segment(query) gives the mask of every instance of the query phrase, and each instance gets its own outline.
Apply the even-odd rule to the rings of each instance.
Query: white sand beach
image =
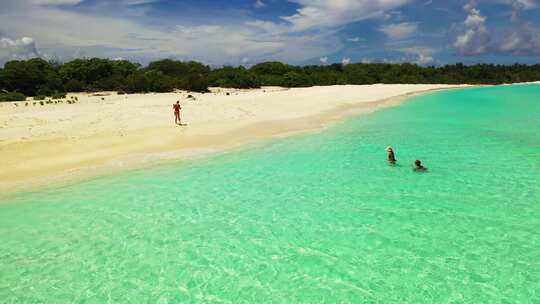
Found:
[[[135,168],[166,159],[179,159],[203,155],[210,152],[233,148],[260,139],[319,129],[346,116],[365,113],[396,104],[408,96],[435,90],[465,87],[450,85],[381,85],[335,86],[290,89],[271,87],[252,90],[212,89],[212,93],[205,94],[181,92],[174,93],[119,95],[115,93],[85,94],[69,94],[79,99],[75,104],[60,103],[40,105],[32,102],[0,103],[0,192],[4,193],[73,178],[99,175],[129,168]],[[181,102],[184,126],[175,126],[172,105],[177,100]],[[186,98],[191,93],[196,99]]]

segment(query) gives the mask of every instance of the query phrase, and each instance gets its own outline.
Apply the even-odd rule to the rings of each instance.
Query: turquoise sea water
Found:
[[[278,140],[240,151],[186,164],[179,163],[101,178],[72,185],[13,196],[0,202],[0,303],[540,303],[540,85],[456,90],[423,96],[400,106],[350,120],[321,133]],[[386,163],[385,147],[392,144],[400,165],[393,167]],[[422,174],[411,172],[412,162],[418,158],[424,161],[430,172]]]

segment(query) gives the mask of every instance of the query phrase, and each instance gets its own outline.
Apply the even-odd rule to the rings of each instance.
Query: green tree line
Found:
[[[295,66],[277,62],[268,62],[257,64],[249,68],[228,66],[212,69],[208,66],[194,61],[178,61],[168,59],[152,62],[143,68],[140,64],[122,60],[113,60],[96,58],[84,59],[76,59],[65,63],[49,62],[39,58],[27,60],[7,62],[0,71],[0,100],[11,99],[23,96],[48,96],[65,92],[120,91],[128,93],[151,92],[170,92],[176,89],[201,92],[207,91],[208,87],[215,86],[231,88],[256,88],[262,86],[305,87],[319,85],[395,83],[420,84],[494,84],[536,81],[540,81],[540,65],[525,65],[521,64],[507,65],[480,64],[474,65],[455,64],[436,67],[424,67],[409,63],[395,64],[350,64],[345,66],[340,64],[320,66]]]

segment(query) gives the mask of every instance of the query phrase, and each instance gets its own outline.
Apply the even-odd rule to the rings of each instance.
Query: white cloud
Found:
[[[148,4],[160,1],[161,0],[117,0],[117,2],[121,2],[122,4],[135,6],[138,5]],[[85,0],[81,0],[83,1]]]
[[[537,4],[535,0],[505,0],[505,2],[511,5],[512,5],[513,9],[521,10],[525,10],[532,9],[537,7]]]
[[[43,6],[34,4],[28,0],[19,1],[9,0],[9,10],[0,10],[0,28],[11,37],[18,37],[29,35],[38,41],[41,51],[62,60],[68,60],[76,56],[95,56],[111,58],[120,57],[145,61],[168,57],[199,60],[209,64],[221,64],[227,62],[240,62],[244,57],[248,57],[254,62],[265,60],[277,60],[297,62],[319,57],[341,47],[342,43],[334,31],[326,30],[313,33],[284,33],[278,24],[227,24],[190,26],[182,25],[165,28],[159,28],[137,23],[135,19],[82,14],[72,10],[67,10],[54,6]]]
[[[345,40],[352,42],[356,42],[354,43],[359,42],[363,40],[359,37],[354,37],[350,38],[348,38]]]
[[[321,64],[325,65],[328,64],[328,59],[330,58],[326,57],[322,57],[318,60],[322,63]]]
[[[434,65],[436,61],[433,56],[435,54],[440,50],[434,48],[422,46],[418,46],[416,47],[410,47],[391,49],[390,50],[397,53],[385,58],[368,58],[366,57],[361,59],[361,63],[367,64],[372,63],[383,63],[392,64],[411,63],[424,66],[429,65]]]
[[[351,63],[351,59],[349,58],[343,58],[341,62],[342,65],[345,66],[349,65]]]
[[[529,24],[524,24],[502,36],[503,38],[499,40],[495,51],[497,52],[515,55],[540,55],[540,30],[537,28]]]
[[[324,38],[324,34],[295,36],[271,34],[247,27],[223,26],[178,26],[173,32],[167,33],[164,41],[158,42],[158,51],[162,53],[158,57],[174,56],[176,54],[181,54],[186,57],[196,54],[198,60],[216,64],[226,60],[234,59],[241,60],[244,56],[256,61],[266,58],[280,60],[305,60],[319,55],[331,49],[332,44],[336,43],[335,38],[329,37]],[[212,48],[207,47],[212,44]],[[322,43],[319,41],[327,41]]]
[[[516,55],[540,55],[540,30],[536,27],[534,25],[521,22],[519,14],[523,11],[538,7],[534,0],[509,0],[510,4],[512,7],[512,20],[518,25],[505,34],[501,35],[502,39],[499,40],[496,51]]]
[[[290,62],[299,62],[319,58],[342,48],[344,43],[336,33],[342,25],[366,19],[382,17],[388,12],[414,0],[289,0],[299,5],[296,13],[281,18],[282,22],[255,20],[230,23],[213,23],[213,25],[195,25],[187,23],[164,26],[141,24],[142,18],[114,17],[99,12],[121,11],[124,16],[136,14],[143,15],[149,7],[144,5],[158,0],[144,0],[90,1],[91,10],[66,9],[65,6],[79,4],[85,0],[2,0],[2,8],[0,15],[0,29],[10,37],[32,36],[39,44],[41,52],[65,61],[77,56],[95,56],[111,58],[119,57],[144,61],[167,57],[199,60],[209,64],[221,64],[227,62],[241,62],[244,57],[250,58],[250,62],[265,60],[280,60]],[[252,0],[255,5],[268,4],[265,0]],[[357,36],[348,41],[355,42],[362,41]]]
[[[433,57],[429,56],[425,56],[421,54],[418,54],[419,57],[418,58],[415,62],[416,63],[419,65],[428,65],[433,63],[434,61]]]
[[[517,20],[519,19],[519,14],[521,11],[531,9],[536,7],[536,3],[532,0],[508,0],[509,3],[512,7],[512,20],[516,21]]]
[[[266,4],[261,0],[256,0],[254,4],[254,7],[257,8],[261,8],[266,6]]]
[[[421,65],[427,65],[435,63],[433,56],[438,50],[432,48],[426,47],[413,47],[409,48],[403,48],[399,50],[407,56],[403,60],[407,62],[412,62]]]
[[[15,60],[24,60],[37,57],[41,57],[36,47],[34,39],[28,37],[24,37],[17,39],[13,40],[6,37],[0,37],[0,65],[3,65],[6,61]]]
[[[360,62],[363,64],[370,64],[374,62],[373,59],[369,58],[362,58]]]
[[[488,45],[490,41],[490,36],[486,24],[487,18],[481,14],[480,10],[475,7],[476,4],[473,0],[464,6],[464,10],[469,14],[464,22],[465,32],[457,36],[452,46],[462,55],[477,55],[486,53],[488,49]]]
[[[383,17],[386,11],[396,8],[411,2],[413,0],[289,0],[290,2],[297,3],[300,7],[295,14],[288,16],[283,16],[282,19],[290,23],[290,31],[303,31],[320,28],[336,27],[353,22],[380,17]]]
[[[404,23],[390,24],[382,25],[378,30],[382,32],[387,35],[387,37],[393,40],[398,40],[408,38],[416,34],[418,27],[418,23],[405,22]]]
[[[309,41],[313,47],[310,47],[316,54],[315,49],[327,52],[331,50],[335,51],[342,47],[339,43],[333,46],[327,41],[322,40],[316,41],[312,37],[318,39],[323,38],[330,39],[337,42],[335,38],[332,34],[340,26],[354,22],[368,19],[384,17],[388,11],[412,2],[414,0],[299,0],[288,0],[299,5],[295,14],[281,17],[285,22],[277,22],[258,20],[251,21],[244,23],[249,27],[254,28],[269,36],[297,40],[301,37],[305,40]],[[353,42],[358,42],[362,40],[358,37],[354,37],[346,40]],[[310,54],[305,54],[306,59],[310,58]],[[319,33],[317,35],[307,33]],[[300,53],[299,50],[294,53]]]
[[[32,2],[33,4],[42,5],[75,5],[83,2],[85,0],[33,0]]]
[[[110,0],[88,1],[93,10],[83,11],[76,7],[65,7],[78,4],[85,0],[1,0],[0,27],[3,37],[33,37],[39,46],[39,53],[33,44],[34,52],[10,50],[8,55],[7,47],[2,48],[2,56],[7,57],[28,55],[37,56],[45,53],[65,60],[75,56],[96,56],[112,58],[120,57],[145,61],[166,57],[201,60],[209,64],[221,64],[227,62],[242,62],[242,58],[250,58],[250,63],[265,60],[279,60],[294,62],[316,59],[339,51],[346,42],[359,42],[364,40],[358,37],[344,38],[336,34],[344,24],[374,18],[383,18],[397,8],[415,1],[411,0],[289,0],[299,6],[295,13],[282,17],[280,22],[256,20],[213,21],[212,25],[196,25],[182,21],[178,24],[142,24],[149,19],[127,17],[127,11],[131,9],[142,14],[151,9],[147,4],[158,0]],[[516,24],[512,30],[506,30],[504,36],[488,32],[486,17],[482,15],[474,4],[466,6],[467,18],[462,24],[463,31],[459,33],[452,45],[460,54],[473,55],[491,52],[510,54],[538,54],[538,30],[530,25]],[[393,40],[407,39],[418,32],[418,23],[401,22],[393,17],[394,22],[381,26],[380,30]],[[534,0],[492,0],[500,3],[506,3],[515,13],[537,6]],[[434,58],[428,53],[407,54],[416,61],[425,64]],[[104,12],[121,11],[124,17],[112,17]],[[268,4],[265,0],[250,0],[256,6],[257,2]]]
[[[286,25],[282,24],[278,24],[270,21],[256,20],[252,21],[249,21],[245,22],[245,25],[265,32],[268,33],[276,35],[283,34],[284,34],[290,31],[289,30]]]
[[[487,18],[481,14],[474,1],[469,1],[464,8],[469,14],[464,22],[464,32],[457,36],[453,46],[459,54],[466,55],[480,55],[489,53],[519,55],[528,56],[540,54],[540,29],[531,24],[522,23],[519,17],[519,13],[524,10],[535,8],[537,4],[532,0],[504,0],[503,2],[511,6],[513,26],[496,31],[490,32],[486,24]]]

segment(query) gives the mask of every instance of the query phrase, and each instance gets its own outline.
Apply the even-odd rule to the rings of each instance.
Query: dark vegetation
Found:
[[[16,100],[24,100],[25,96],[39,96],[38,100],[48,97],[55,99],[65,98],[65,92],[77,92],[116,91],[123,93],[158,92],[170,92],[176,89],[199,92],[207,92],[209,86],[215,86],[231,88],[256,88],[262,86],[305,87],[319,85],[392,83],[455,84],[494,84],[536,81],[540,80],[540,64],[532,65],[494,65],[482,64],[469,66],[461,64],[448,65],[439,67],[423,67],[413,64],[350,64],[346,66],[339,64],[320,66],[294,66],[278,62],[268,62],[255,65],[250,68],[226,66],[214,69],[197,62],[184,62],[167,59],[153,62],[146,67],[124,60],[120,61],[96,58],[88,59],[78,59],[65,63],[48,62],[42,59],[37,58],[24,61],[9,61],[0,72],[0,101]]]
[[[8,92],[6,93],[0,93],[0,102],[7,101],[23,101],[27,98],[26,97],[24,94],[16,92]]]

